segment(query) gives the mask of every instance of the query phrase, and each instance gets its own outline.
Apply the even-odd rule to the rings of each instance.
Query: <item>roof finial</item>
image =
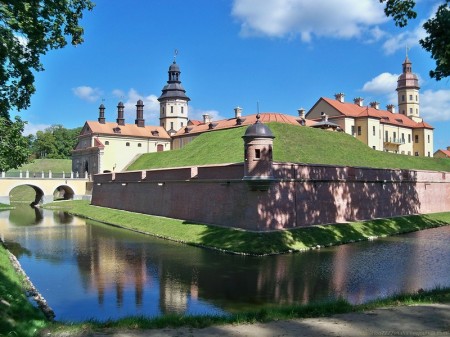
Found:
[[[174,51],[174,59],[173,63],[176,63],[176,58],[178,54],[178,50],[176,48]]]

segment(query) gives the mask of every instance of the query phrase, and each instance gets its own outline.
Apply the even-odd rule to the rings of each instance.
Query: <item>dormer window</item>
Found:
[[[121,133],[121,131],[120,127],[115,127],[114,129],[113,127],[113,132],[116,133]]]
[[[154,131],[151,131],[152,136],[159,136],[159,132],[156,130],[152,130]]]

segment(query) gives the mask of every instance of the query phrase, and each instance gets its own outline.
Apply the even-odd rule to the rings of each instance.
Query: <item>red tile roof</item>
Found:
[[[241,116],[241,123],[239,126],[237,123],[237,119],[233,118],[225,119],[211,122],[212,126],[211,130],[209,126],[210,123],[205,123],[190,125],[186,126],[189,132],[185,133],[185,128],[180,129],[173,137],[177,137],[194,134],[221,129],[225,129],[253,124],[256,122],[256,114],[245,116]],[[276,122],[290,124],[299,126],[301,125],[299,116],[297,117],[280,113],[260,113],[260,121],[264,123]],[[306,120],[306,125],[310,126],[316,123],[315,122]]]
[[[432,126],[425,122],[416,122],[411,119],[403,114],[395,113],[386,110],[376,109],[371,107],[365,106],[360,106],[354,103],[342,102],[334,99],[326,98],[322,98],[320,99],[326,102],[345,116],[357,118],[368,117],[376,118],[380,119],[380,123],[388,124],[392,125],[401,126],[412,128],[423,128],[434,129]]]
[[[139,127],[135,124],[131,124],[119,125],[117,123],[111,122],[100,123],[97,121],[87,121],[85,125],[89,127],[88,133],[98,134],[105,135],[117,135],[133,137],[146,138],[161,138],[169,140],[171,139],[167,132],[163,127],[157,126],[151,126]],[[120,133],[114,132],[114,128],[120,128]]]
[[[450,150],[444,150],[440,149],[437,151],[435,152],[441,152],[445,154],[449,159],[450,157]]]

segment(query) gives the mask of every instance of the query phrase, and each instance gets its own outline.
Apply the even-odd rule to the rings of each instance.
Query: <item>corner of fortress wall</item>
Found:
[[[273,163],[274,179],[260,184],[265,188],[258,188],[258,180],[247,181],[243,180],[244,164],[234,164],[101,174],[94,176],[92,204],[107,207],[197,222],[258,231],[286,229],[314,225],[423,213],[450,211],[450,172],[380,169],[322,165],[308,165],[289,163]]]

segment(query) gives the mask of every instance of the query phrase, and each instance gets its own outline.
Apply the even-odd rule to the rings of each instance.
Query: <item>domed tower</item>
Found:
[[[272,165],[273,161],[272,152],[274,135],[268,127],[259,121],[260,116],[258,113],[256,123],[248,127],[243,137],[245,150],[244,151],[245,158],[244,165],[244,180],[254,181],[257,182],[263,180],[273,180],[273,170]]]
[[[399,113],[403,114],[417,122],[422,122],[422,118],[420,118],[419,88],[418,80],[417,76],[412,72],[411,62],[407,55],[403,65],[403,70],[402,74],[398,78],[397,85],[398,99]]]
[[[171,135],[175,134],[181,128],[186,127],[188,119],[188,103],[191,99],[186,96],[186,92],[181,83],[180,78],[180,69],[175,60],[169,68],[168,74],[169,76],[167,83],[162,90],[162,95],[157,99],[160,103],[160,126],[164,127],[168,132]]]

